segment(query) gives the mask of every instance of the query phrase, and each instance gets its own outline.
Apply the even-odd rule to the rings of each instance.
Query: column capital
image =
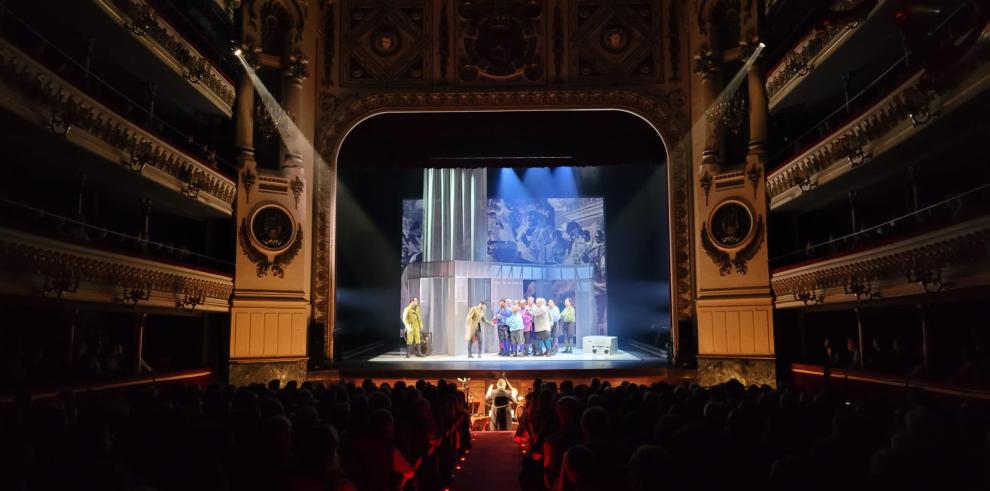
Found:
[[[303,54],[297,52],[297,53],[289,56],[284,71],[285,76],[290,79],[292,83],[301,85],[302,83],[309,75],[308,67],[309,61]]]
[[[704,79],[711,79],[720,71],[719,64],[711,50],[703,47],[694,57],[694,73],[701,76]]]

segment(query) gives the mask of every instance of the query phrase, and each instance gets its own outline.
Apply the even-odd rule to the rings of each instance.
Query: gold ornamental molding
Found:
[[[882,290],[914,285],[913,293],[933,292],[952,287],[952,278],[971,275],[970,265],[990,260],[990,216],[985,216],[888,244],[866,250],[773,272],[771,282],[777,306],[796,306],[840,301],[869,300],[881,294]]]
[[[668,153],[669,210],[671,251],[670,266],[673,283],[674,321],[691,319],[693,315],[692,244],[690,164],[685,135],[690,125],[684,110],[684,94],[679,90],[659,94],[624,90],[568,90],[526,91],[495,91],[381,93],[341,101],[327,92],[321,95],[316,141],[318,150],[326,165],[318,165],[317,214],[315,228],[315,251],[312,295],[314,319],[332,329],[335,281],[333,269],[335,249],[336,156],[342,142],[350,130],[371,116],[393,112],[466,111],[609,110],[627,111],[642,118],[660,133]],[[330,353],[331,336],[327,336],[326,352]]]
[[[950,112],[990,87],[990,67],[971,63],[972,73],[953,86],[940,88],[929,82],[929,74],[924,70],[920,70],[885,97],[848,123],[837,129],[774,170],[767,176],[767,191],[770,197],[770,208],[776,210],[812,191],[820,185],[852,171],[876,158],[922,131],[929,122]]]
[[[229,298],[233,289],[233,280],[231,276],[76,245],[3,227],[0,231],[0,265],[7,279],[0,283],[0,290],[14,294],[29,294],[85,301],[112,302],[154,307],[214,311],[229,311]]]
[[[157,14],[153,6],[144,0],[93,0],[95,4],[115,22],[127,30],[143,45],[180,76],[185,79],[228,117],[232,116],[232,108],[235,98],[235,90],[232,83],[225,78],[202,54],[177,31]],[[229,10],[230,6],[226,5],[224,10]]]
[[[178,192],[225,215],[231,215],[236,188],[235,182],[202,162],[151,134],[82,92],[6,41],[0,39],[0,104],[22,117],[102,157],[160,185]]]

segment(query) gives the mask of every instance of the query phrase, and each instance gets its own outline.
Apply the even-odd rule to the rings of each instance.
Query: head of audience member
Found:
[[[591,406],[591,402],[589,398],[589,407],[583,411],[580,424],[584,438],[586,443],[599,440],[608,439],[611,435],[609,420],[609,416],[606,410],[600,406]]]

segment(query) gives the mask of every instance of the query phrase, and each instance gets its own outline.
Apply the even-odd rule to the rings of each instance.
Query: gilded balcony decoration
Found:
[[[65,299],[192,310],[227,311],[233,287],[231,276],[86,247],[11,229],[0,229],[0,264],[5,280],[0,282],[0,291],[6,294],[34,295]]]
[[[990,217],[984,216],[917,236],[854,253],[797,266],[773,273],[771,283],[778,307],[791,307],[840,301],[868,301],[893,291],[894,295],[932,293],[956,286],[969,286],[986,283],[990,278],[973,277],[981,273],[971,265],[990,260]]]
[[[906,80],[901,86],[857,117],[780,166],[767,176],[767,191],[771,199],[771,209],[777,209],[786,202],[814,189],[822,183],[870,162],[882,153],[914,135],[936,117],[945,114],[990,87],[990,69],[973,61],[958,72],[962,75],[950,83],[932,83],[934,76],[922,70]]]
[[[6,94],[0,93],[0,104],[27,119],[35,122],[106,158],[117,158],[116,163],[162,185],[179,191],[226,214],[231,213],[236,186],[233,181],[182,151],[159,139],[83,93],[5,41],[0,41],[0,85]],[[109,154],[104,145],[112,148]]]
[[[152,51],[165,60],[170,67],[192,84],[200,87],[208,92],[207,96],[229,116],[235,99],[235,90],[232,84],[203,56],[172,27],[156,13],[153,7],[145,0],[93,0],[96,4],[112,18],[146,43]]]

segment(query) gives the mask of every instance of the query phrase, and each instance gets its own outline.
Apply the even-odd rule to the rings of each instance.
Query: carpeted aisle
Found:
[[[456,471],[451,490],[490,490],[505,491],[519,489],[519,478],[521,470],[521,460],[524,456],[525,447],[513,440],[513,431],[492,431],[490,432],[474,432],[471,450],[459,464],[461,468]]]

